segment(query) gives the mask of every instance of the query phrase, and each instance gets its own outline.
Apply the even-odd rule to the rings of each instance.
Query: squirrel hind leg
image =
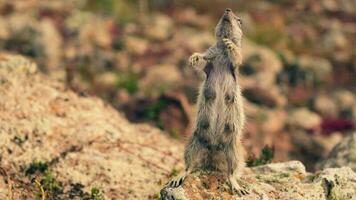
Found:
[[[233,194],[236,193],[240,196],[248,195],[249,193],[246,189],[242,188],[237,182],[236,179],[237,178],[232,175],[231,174],[228,178],[230,185],[231,190]]]
[[[178,187],[182,185],[188,175],[192,173],[193,168],[189,167],[187,167],[184,172],[181,173],[171,180],[167,185],[171,187]]]
[[[189,170],[188,168],[186,171],[180,174],[171,180],[167,185],[170,187],[177,187],[181,186],[184,182],[186,178],[191,172],[190,168]]]
[[[243,147],[240,147],[241,143],[236,150],[232,151],[230,151],[230,154],[227,154],[226,157],[228,165],[228,178],[230,185],[232,193],[236,193],[240,196],[248,195],[249,193],[250,192],[240,186],[237,182],[237,180],[240,176],[243,169],[245,167],[244,162],[244,151]]]

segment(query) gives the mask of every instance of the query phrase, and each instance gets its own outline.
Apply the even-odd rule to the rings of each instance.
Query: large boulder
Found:
[[[183,152],[183,145],[177,141],[171,139],[159,130],[143,124],[139,125],[131,124],[118,112],[98,98],[81,96],[69,90],[61,83],[50,79],[46,76],[38,72],[36,64],[22,57],[5,54],[0,54],[0,199],[42,199],[95,199],[147,199],[157,196],[162,182],[166,181],[170,174],[175,171],[174,167],[182,167],[181,152]]]

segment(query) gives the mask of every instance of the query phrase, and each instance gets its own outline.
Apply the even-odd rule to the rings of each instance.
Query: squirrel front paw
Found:
[[[202,54],[198,53],[194,53],[191,57],[190,55],[189,62],[189,66],[194,67],[198,67],[202,62],[204,59]]]
[[[223,42],[226,47],[227,51],[227,53],[231,61],[235,67],[239,65],[241,65],[242,61],[242,57],[241,52],[238,46],[229,39],[224,37]]]
[[[223,41],[228,50],[229,53],[233,53],[235,50],[236,45],[229,39],[228,38],[224,38]]]

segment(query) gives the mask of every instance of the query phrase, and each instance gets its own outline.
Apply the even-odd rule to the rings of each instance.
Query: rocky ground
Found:
[[[320,170],[314,173],[307,172],[304,165],[298,161],[292,161],[281,163],[274,163],[246,169],[238,183],[249,193],[247,195],[233,194],[230,189],[229,184],[222,174],[202,171],[198,171],[188,176],[182,186],[176,188],[168,187],[164,187],[160,192],[162,200],[180,199],[184,200],[223,199],[259,200],[278,199],[287,200],[291,199],[296,200],[336,200],[355,199],[356,195],[356,161],[355,157],[356,153],[355,145],[356,131],[333,148],[332,152],[327,159],[319,163]]]
[[[245,173],[239,181],[240,185],[250,193],[242,196],[237,194],[232,195],[230,190],[229,185],[223,175],[216,173],[198,171],[188,176],[186,180],[181,187],[175,188],[164,188],[161,190],[162,200],[168,200],[174,199],[189,200],[218,199],[225,200],[268,200],[276,199],[287,200],[291,199],[296,200],[328,200],[355,199],[356,191],[356,173],[348,167],[336,168],[331,168],[325,169],[315,174],[307,173],[303,164],[297,161],[292,161],[281,163],[275,163],[252,168],[250,172]]]
[[[109,105],[95,97],[79,95],[66,88],[63,84],[46,76],[38,71],[37,65],[21,56],[0,54],[0,195],[0,199],[133,199],[158,199],[160,190],[168,180],[182,169],[182,160],[183,144],[149,125],[131,124],[119,113]],[[239,182],[250,194],[240,198],[230,193],[229,187],[222,175],[218,173],[204,172],[198,171],[187,177],[182,187],[176,188],[165,187],[160,191],[161,199],[223,199],[352,199],[356,196],[355,151],[356,132],[347,137],[333,149],[328,159],[320,164],[321,171],[314,173],[307,173],[304,165],[298,161],[275,163],[247,169]]]

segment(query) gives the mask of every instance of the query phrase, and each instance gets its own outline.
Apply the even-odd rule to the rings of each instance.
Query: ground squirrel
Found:
[[[198,99],[198,110],[195,130],[185,150],[185,158],[186,170],[184,174],[169,182],[170,186],[175,187],[179,186],[184,180],[186,175],[196,168],[225,172],[233,190],[243,195],[248,192],[242,189],[238,184],[236,179],[243,168],[245,163],[244,158],[244,150],[241,142],[242,132],[245,121],[241,91],[238,82],[238,66],[242,63],[241,48],[242,33],[241,26],[241,19],[234,14],[230,9],[226,9],[215,29],[216,43],[203,53],[194,53],[189,60],[189,64],[197,70],[205,73],[205,79],[200,89]]]

